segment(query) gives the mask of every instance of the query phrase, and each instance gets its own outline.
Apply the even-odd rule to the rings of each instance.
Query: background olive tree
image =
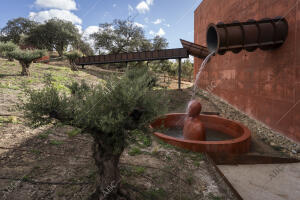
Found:
[[[129,19],[125,20],[117,20],[117,19],[110,23],[99,24],[99,31],[95,33],[90,36],[95,42],[95,48],[99,51],[103,51],[109,54],[116,53],[120,53],[138,51],[148,50],[152,47],[150,41],[145,38],[144,32],[142,28],[135,25],[133,21]]]
[[[70,66],[73,71],[78,71],[78,69],[75,62],[78,57],[79,59],[82,55],[82,53],[78,51],[69,51],[71,52],[67,52],[64,54],[67,58],[69,62]]]
[[[10,52],[11,52],[17,49],[18,47],[17,45],[10,41],[11,42],[0,42],[0,56],[8,58],[9,61],[13,61],[13,57],[11,57]]]
[[[30,20],[29,19],[20,17],[21,18],[16,18],[8,21],[5,27],[1,29],[0,36],[0,40],[3,41],[8,42],[6,41],[11,41],[16,44],[20,44],[20,42],[22,35],[26,35],[29,34],[30,31],[38,25],[38,23]]]
[[[25,76],[29,76],[30,75],[29,68],[32,62],[37,59],[43,57],[46,53],[46,51],[42,50],[22,50],[18,49],[8,53],[9,55],[10,56],[15,59],[18,60],[22,67],[22,70],[21,75]]]
[[[28,101],[24,106],[25,112],[25,117],[29,119],[32,126],[36,127],[52,123],[54,118],[66,124],[71,125],[91,134],[94,140],[93,151],[93,156],[98,169],[98,182],[96,190],[90,199],[102,199],[113,200],[118,199],[124,195],[121,191],[122,187],[120,182],[119,161],[124,148],[128,145],[127,140],[133,136],[134,130],[142,130],[146,134],[150,122],[165,111],[166,102],[161,93],[152,89],[151,77],[148,73],[147,67],[128,71],[121,77],[108,80],[105,84],[101,84],[97,86],[90,86],[84,83],[74,83],[69,86],[70,90],[70,94],[61,92],[49,82],[42,90],[31,90],[27,92],[29,96]],[[105,196],[105,189],[112,184],[116,184],[111,193]]]
[[[80,35],[78,30],[73,23],[68,21],[57,19],[58,18],[54,18],[47,21],[43,24],[41,24],[32,29],[31,30],[28,34],[27,38],[25,40],[26,43],[40,49],[46,49],[50,51],[54,49],[58,52],[59,56],[63,56],[63,52],[65,51],[68,46],[68,45],[75,44],[79,41],[81,36]]]
[[[189,79],[187,80],[191,82],[193,77],[194,65],[189,59],[186,59],[182,64],[182,74],[184,78]]]

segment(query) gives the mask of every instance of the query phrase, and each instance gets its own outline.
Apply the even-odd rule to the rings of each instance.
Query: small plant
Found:
[[[143,174],[145,172],[145,168],[140,166],[136,167],[135,166],[134,171],[138,174]]]
[[[26,182],[30,180],[30,179],[26,174],[24,177],[23,175],[22,181]]]
[[[32,62],[37,59],[40,58],[46,54],[47,53],[43,50],[22,50],[18,49],[11,52],[9,52],[9,56],[10,56],[15,59],[18,60],[22,67],[22,70],[21,75],[25,76],[29,76],[30,75],[29,70],[29,68]]]
[[[38,136],[40,139],[47,139],[48,138],[48,134],[43,134],[45,133],[41,134]]]
[[[51,145],[60,145],[64,143],[62,141],[52,140],[50,142]]]
[[[18,123],[18,120],[16,116],[2,117],[0,115],[0,123],[11,123],[15,124]]]
[[[72,130],[67,132],[67,133],[69,137],[73,137],[81,133],[81,129],[76,128]]]
[[[47,139],[49,135],[50,133],[51,135],[51,130],[49,130],[45,131],[45,132],[38,135],[39,138],[42,139]]]
[[[193,175],[189,175],[186,179],[186,181],[189,185],[193,185],[192,184],[194,181],[193,177],[191,176]]]
[[[131,150],[127,153],[131,156],[133,156],[142,154],[141,150],[137,147],[133,147],[132,149],[129,149]]]
[[[149,191],[145,192],[145,196],[149,197],[147,198],[150,199],[156,199],[158,200],[167,199],[167,192],[162,188],[155,188],[157,189],[152,189]]]
[[[38,155],[42,152],[36,149],[32,149],[31,152],[37,155]]]
[[[224,198],[217,196],[215,196],[215,195],[211,193],[208,195],[210,200],[221,200]]]
[[[64,54],[67,58],[69,60],[70,66],[73,71],[78,71],[77,67],[76,66],[76,62],[75,64],[76,59],[82,57],[82,53],[78,51],[72,51],[68,52]]]

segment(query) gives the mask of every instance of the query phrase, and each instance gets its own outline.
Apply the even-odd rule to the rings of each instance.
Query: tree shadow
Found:
[[[8,77],[13,76],[23,76],[20,74],[0,74],[0,78]]]
[[[87,199],[94,189],[95,175],[96,168],[91,153],[91,147],[92,139],[87,134],[75,136],[71,138],[65,133],[72,127],[66,127],[54,128],[52,127],[34,136],[28,138],[17,146],[12,148],[6,148],[0,145],[0,150],[8,150],[0,155],[0,199],[13,199],[17,200],[42,199],[47,196],[47,198],[57,198],[57,196],[66,199]]]

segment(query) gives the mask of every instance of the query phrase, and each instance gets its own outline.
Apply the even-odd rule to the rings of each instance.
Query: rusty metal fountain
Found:
[[[218,153],[241,154],[249,152],[251,140],[251,134],[249,129],[240,123],[213,115],[207,115],[201,114],[201,104],[193,99],[188,106],[187,113],[174,113],[168,114],[154,121],[151,125],[154,128],[158,128],[163,127],[169,130],[157,131],[154,133],[157,137],[172,145],[198,152]],[[288,31],[288,23],[283,17],[277,17],[273,19],[263,19],[259,21],[249,20],[246,22],[240,22],[236,21],[229,24],[220,23],[216,24],[210,24],[207,29],[207,47],[210,53],[209,55],[203,48],[183,40],[181,41],[184,47],[189,49],[192,55],[202,58],[204,53],[207,57],[203,62],[195,81],[195,87],[196,89],[198,79],[202,70],[209,59],[209,57],[215,54],[224,55],[228,50],[237,53],[244,49],[249,52],[254,51],[258,48],[262,50],[270,50],[280,47],[286,39]]]

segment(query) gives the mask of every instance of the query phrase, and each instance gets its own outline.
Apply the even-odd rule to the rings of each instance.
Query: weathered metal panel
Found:
[[[143,61],[171,59],[188,58],[188,53],[186,49],[181,48],[179,49],[175,49],[157,50],[153,51],[135,52],[116,54],[93,56],[83,57],[79,59],[77,59],[76,64],[79,65],[99,64],[112,63],[124,62]]]

